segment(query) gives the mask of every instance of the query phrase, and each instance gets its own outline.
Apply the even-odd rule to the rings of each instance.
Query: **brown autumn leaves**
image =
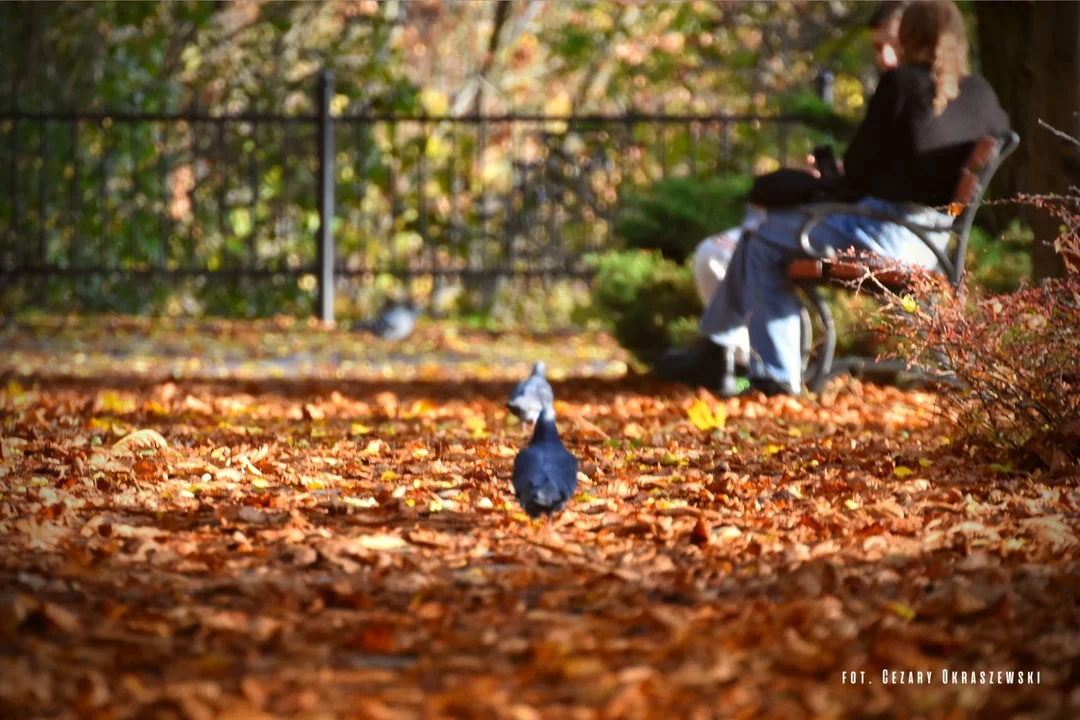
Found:
[[[555,384],[564,439],[581,461],[580,493],[550,531],[529,524],[514,503],[508,480],[513,454],[527,439],[501,406],[521,363],[492,368],[487,378],[463,383],[453,367],[429,377],[346,379],[172,379],[155,376],[153,358],[125,380],[125,358],[86,379],[50,376],[47,365],[26,376],[27,353],[8,355],[0,397],[3,436],[0,463],[0,713],[3,717],[362,718],[772,717],[1073,715],[1080,711],[1072,670],[1080,653],[1076,477],[1022,474],[957,437],[938,418],[934,395],[839,382],[822,400],[726,400],[632,378],[581,378],[601,341],[573,346],[587,360],[563,362],[571,378]],[[941,671],[1039,671],[1039,685],[941,684]],[[930,686],[884,684],[881,670],[937,670]],[[528,353],[559,352],[563,340],[528,345]],[[843,671],[866,671],[865,684],[844,683]],[[473,352],[500,341],[469,338]],[[80,350],[92,366],[96,340]]]

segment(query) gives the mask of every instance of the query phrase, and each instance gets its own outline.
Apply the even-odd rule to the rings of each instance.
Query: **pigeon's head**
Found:
[[[539,361],[534,364],[532,372],[532,376],[545,377],[546,375],[546,365],[543,361]]]

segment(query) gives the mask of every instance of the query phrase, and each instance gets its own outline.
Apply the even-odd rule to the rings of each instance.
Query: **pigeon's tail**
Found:
[[[568,499],[565,493],[553,481],[547,481],[542,485],[535,487],[523,504],[529,516],[534,517],[544,514],[550,515],[562,509],[565,505]]]

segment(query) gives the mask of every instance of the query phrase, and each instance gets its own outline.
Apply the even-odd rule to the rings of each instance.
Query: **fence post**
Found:
[[[334,81],[333,72],[324,69],[319,78],[318,151],[319,155],[318,194],[319,229],[317,241],[318,309],[320,320],[325,323],[334,322],[335,247],[332,226],[334,211],[334,194],[335,190],[333,121],[330,111],[331,101],[333,97]]]

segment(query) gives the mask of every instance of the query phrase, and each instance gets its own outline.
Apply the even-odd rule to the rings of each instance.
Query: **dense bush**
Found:
[[[752,179],[743,175],[706,180],[695,178],[670,178],[658,182],[646,192],[635,193],[627,199],[615,224],[616,235],[623,239],[629,248],[660,251],[664,258],[680,264],[691,256],[697,244],[706,237],[740,224],[744,215],[746,199]]]
[[[694,321],[700,312],[700,304],[689,268],[664,259],[658,251],[629,250],[593,256],[589,259],[595,270],[593,282],[593,300],[597,309],[607,318],[619,343],[641,361],[650,363],[673,344],[678,327]]]
[[[899,340],[897,356],[931,366],[941,365],[961,382],[943,386],[943,396],[954,404],[956,422],[963,430],[1004,450],[1028,450],[1028,456],[1055,470],[1071,467],[1080,454],[1080,275],[1074,267],[1067,276],[1010,293],[970,295],[966,301],[951,293],[938,278],[922,277],[913,285],[911,294],[903,297],[888,295],[885,325]],[[1065,201],[1051,208],[1063,221],[1063,233],[1055,245],[1067,258],[1079,250],[1076,232],[1080,225],[1080,203]]]

